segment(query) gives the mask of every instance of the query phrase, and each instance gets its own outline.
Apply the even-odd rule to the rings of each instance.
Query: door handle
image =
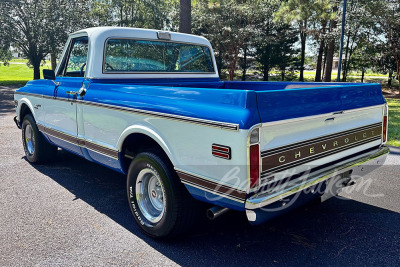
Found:
[[[79,93],[78,92],[74,91],[66,91],[66,94],[75,96]]]

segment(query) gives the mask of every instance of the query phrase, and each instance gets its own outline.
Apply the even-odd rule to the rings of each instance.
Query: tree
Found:
[[[385,35],[386,39],[389,44],[392,51],[392,54],[396,62],[397,79],[400,81],[400,2],[397,0],[387,0],[383,1],[374,1],[369,4],[367,9],[369,14],[366,14],[372,16],[374,20],[378,23],[380,32]],[[400,83],[399,85],[399,92],[400,90]]]
[[[376,45],[375,51],[377,51],[374,61],[373,68],[381,73],[388,74],[388,86],[391,87],[392,83],[393,75],[397,68],[397,64],[395,58],[394,58],[392,50],[389,43],[383,42],[381,43]]]
[[[286,76],[287,67],[294,66],[298,64],[298,60],[295,56],[298,52],[298,50],[294,49],[294,45],[298,40],[297,34],[295,30],[291,28],[292,27],[287,25],[283,25],[277,28],[277,32],[276,41],[271,50],[271,61],[272,65],[278,68],[281,72],[281,80],[284,81]],[[304,64],[303,58],[301,61]]]
[[[249,44],[244,44],[244,47],[242,48],[243,56],[243,60],[242,58],[239,62],[239,64],[242,70],[242,76],[241,80],[244,81],[246,80],[246,74],[248,66],[248,62],[247,58],[250,51],[249,50]]]
[[[327,22],[335,18],[336,14],[332,12],[332,0],[286,0],[288,1],[283,1],[275,15],[275,19],[289,24],[293,24],[297,26],[301,46],[300,69],[300,81],[304,81],[304,67],[307,36],[313,36],[320,44],[320,48],[318,52],[317,63],[317,69],[316,80],[320,81],[322,65],[322,61],[323,49],[325,45],[325,34]]]
[[[274,62],[272,62],[272,53],[271,55],[273,45],[275,45],[278,31],[277,28],[279,23],[274,22],[273,18],[273,14],[278,10],[280,4],[276,1],[266,1],[263,5],[259,10],[261,14],[259,15],[260,19],[258,22],[256,27],[258,31],[253,39],[253,45],[255,49],[255,58],[258,63],[261,70],[263,74],[263,80],[268,82],[269,78],[269,72],[273,66]]]
[[[297,33],[291,26],[286,24],[280,25],[274,24],[270,24],[265,33],[261,37],[256,46],[256,59],[260,66],[263,73],[263,81],[269,81],[269,73],[272,68],[277,67],[281,72],[281,79],[285,81],[286,68],[289,66],[293,66],[297,61],[294,55],[299,52],[295,48],[294,50],[295,44],[298,40]]]
[[[69,32],[77,29],[82,28],[82,24],[88,24],[84,14],[87,12],[87,5],[86,1],[51,0],[4,0],[0,2],[0,25],[2,25],[2,30],[0,33],[0,40],[11,45],[19,50],[28,61],[28,65],[33,67],[34,71],[34,79],[40,79],[40,66],[49,53],[56,53],[60,50],[66,39]]]
[[[325,36],[327,21],[325,20],[321,22],[321,29],[319,32],[319,36],[318,34],[316,38],[318,42],[319,40],[319,46],[317,60],[316,69],[315,82],[321,82],[322,80],[322,73],[323,61],[323,57],[325,46]]]
[[[289,0],[282,3],[279,9],[275,15],[277,21],[281,21],[289,24],[293,23],[297,25],[301,44],[301,53],[300,72],[300,76],[299,80],[304,82],[304,66],[306,45],[308,25],[311,17],[312,16],[314,1],[310,0]]]
[[[373,67],[375,57],[376,53],[376,48],[369,40],[365,40],[364,42],[357,43],[360,48],[355,50],[352,61],[350,66],[348,66],[348,71],[351,67],[352,69],[361,70],[362,75],[361,80],[363,84],[366,70]]]
[[[331,81],[333,62],[333,60],[335,48],[335,41],[338,37],[335,33],[335,32],[337,25],[337,17],[330,19],[329,28],[329,30],[330,36],[327,49],[326,58],[325,75],[324,80],[325,82],[329,82]],[[338,2],[332,7],[332,12],[336,14],[338,10],[338,5],[337,7]]]
[[[147,0],[94,0],[90,5],[90,12],[94,19],[94,24],[97,26],[108,26],[112,25],[124,27],[131,27],[146,28],[161,29],[166,28],[169,23],[169,16],[173,7],[174,9],[174,1],[162,0],[157,1]]]
[[[376,47],[374,44],[378,43],[380,37],[376,34],[376,22],[372,20],[370,16],[365,16],[366,12],[366,4],[371,0],[349,0],[347,9],[345,33],[344,40],[344,55],[342,64],[343,76],[342,81],[346,82],[349,70],[355,65],[359,65],[361,62],[354,63],[353,60],[359,60],[358,56],[362,55],[371,50],[371,48]],[[367,57],[366,61],[372,62]],[[352,58],[354,54],[356,57]],[[358,50],[364,50],[362,51],[356,51]]]
[[[255,22],[257,21],[261,1],[251,1],[228,0],[214,1],[198,0],[195,6],[193,15],[194,23],[194,33],[205,36],[213,45],[216,54],[219,70],[222,64],[227,64],[229,75],[229,80],[234,80],[235,72],[237,66],[239,53],[254,35],[257,30]]]
[[[315,81],[320,83],[322,80],[322,70],[324,65],[323,60],[324,51],[326,44],[326,36],[328,21],[329,21],[335,18],[336,14],[332,12],[333,7],[331,0],[315,0],[313,7],[313,13],[311,19],[311,25],[308,31],[314,38],[319,44],[317,59]]]
[[[3,62],[3,65],[8,65],[8,62],[12,59],[12,55],[10,51],[10,45],[7,41],[6,39],[0,39],[0,62]]]
[[[180,0],[180,16],[179,31],[183,33],[191,33],[191,0]]]

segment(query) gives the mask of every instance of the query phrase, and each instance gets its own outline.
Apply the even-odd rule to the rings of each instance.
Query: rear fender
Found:
[[[138,133],[143,134],[148,136],[158,143],[158,144],[164,151],[167,155],[168,157],[171,161],[174,166],[176,162],[176,159],[171,150],[170,147],[163,137],[155,130],[150,126],[152,125],[133,125],[128,127],[122,132],[122,133],[118,141],[117,146],[118,150],[122,152],[124,142],[129,135]]]

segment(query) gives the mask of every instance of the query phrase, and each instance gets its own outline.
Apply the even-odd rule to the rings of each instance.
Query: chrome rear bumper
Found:
[[[355,178],[361,177],[372,171],[378,167],[384,164],[388,153],[390,152],[389,148],[385,146],[381,146],[375,150],[357,156],[341,163],[322,170],[314,174],[308,174],[300,177],[285,184],[279,185],[279,190],[268,190],[256,194],[246,200],[245,206],[246,210],[253,210],[261,208],[276,202],[324,182],[332,178],[347,172],[351,172],[351,176]],[[247,212],[248,216],[254,213],[250,212]],[[249,218],[249,220],[254,220],[254,218]]]

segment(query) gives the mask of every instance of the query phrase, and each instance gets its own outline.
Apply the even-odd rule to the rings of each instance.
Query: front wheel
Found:
[[[159,238],[163,238],[172,237],[182,233],[189,229],[197,218],[195,201],[189,194],[184,186],[180,181],[172,167],[167,160],[153,153],[145,152],[137,155],[130,165],[127,178],[127,188],[130,207],[136,221],[144,232],[152,237]]]
[[[29,114],[24,117],[22,124],[22,141],[26,156],[27,160],[32,163],[41,163],[45,162],[50,161],[56,156],[57,150],[58,148],[48,143],[39,131],[35,121],[32,116]]]

